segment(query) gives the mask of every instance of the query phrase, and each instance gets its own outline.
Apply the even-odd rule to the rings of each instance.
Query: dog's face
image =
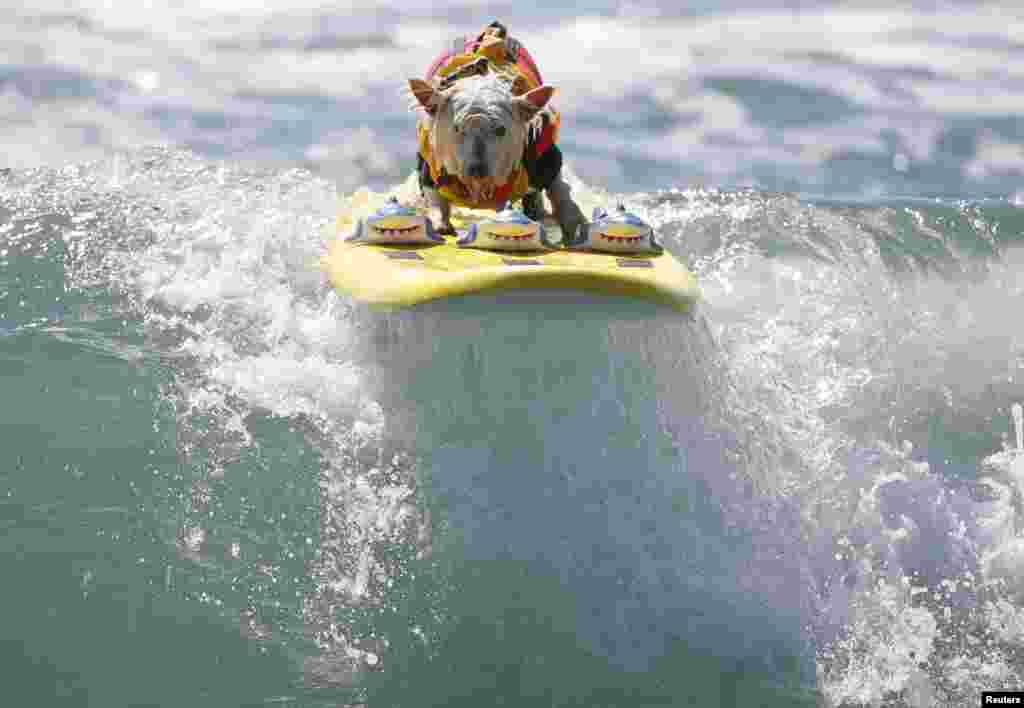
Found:
[[[411,92],[427,114],[423,119],[429,121],[431,148],[443,167],[470,187],[499,184],[507,180],[522,157],[527,137],[528,124],[549,101],[554,92],[552,87],[542,86],[517,97],[508,82],[495,75],[463,77],[448,89],[440,90],[422,80],[410,79]]]

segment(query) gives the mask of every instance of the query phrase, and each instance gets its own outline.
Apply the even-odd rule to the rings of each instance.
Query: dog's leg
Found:
[[[435,188],[424,187],[423,192],[427,197],[430,205],[439,212],[440,218],[440,224],[437,229],[437,233],[448,236],[452,236],[456,235],[456,231],[450,220],[451,210],[450,202],[441,195]]]
[[[568,245],[572,244],[576,238],[578,229],[586,221],[582,212],[577,204],[573,201],[569,187],[559,174],[546,189],[546,193],[552,205],[555,218],[558,222],[563,234],[563,244]]]
[[[541,192],[537,191],[530,191],[522,197],[523,212],[528,218],[538,222],[542,221],[544,217],[543,201]]]

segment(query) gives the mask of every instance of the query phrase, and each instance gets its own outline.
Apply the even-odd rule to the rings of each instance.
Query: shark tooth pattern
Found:
[[[530,240],[534,234],[529,233],[513,235],[514,234],[499,234],[491,232],[486,232],[489,236],[497,240],[502,241],[521,242]]]
[[[376,233],[386,236],[397,237],[411,234],[421,227],[420,225],[411,225],[411,226],[399,228],[384,228],[376,226],[371,226]]]
[[[627,236],[617,236],[604,233],[598,233],[601,238],[610,242],[627,244],[630,243],[638,243],[645,237],[641,235]]]

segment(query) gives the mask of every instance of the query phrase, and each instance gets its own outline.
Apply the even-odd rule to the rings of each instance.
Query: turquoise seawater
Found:
[[[2,523],[5,701],[76,706],[763,705],[961,705],[982,690],[1021,682],[1017,548],[1012,457],[985,458],[1014,441],[1009,407],[1022,397],[1020,344],[1011,322],[1023,294],[1016,247],[1024,220],[1010,201],[907,200],[889,204],[817,202],[759,192],[661,192],[627,197],[699,276],[706,299],[685,316],[620,301],[511,302],[469,298],[398,315],[367,312],[332,291],[315,265],[338,204],[332,183],[300,171],[252,171],[161,148],[70,168],[10,171],[1,187]]]
[[[423,704],[610,705],[692,700],[731,703],[750,696],[796,696],[802,659],[810,657],[795,606],[763,613],[735,587],[735,569],[721,557],[705,568],[706,544],[746,559],[743,533],[727,532],[702,477],[733,469],[715,458],[722,446],[700,440],[688,455],[673,426],[692,426],[708,405],[712,337],[695,319],[628,302],[510,303],[471,300],[404,315],[376,316],[352,308],[326,286],[311,260],[331,203],[327,186],[304,174],[236,178],[186,155],[157,151],[129,162],[9,175],[4,189],[4,448],[11,463],[4,476],[6,654],[9,698],[81,705]],[[285,204],[322,198],[321,213],[300,215]],[[737,657],[734,640],[750,635],[764,647]],[[715,466],[688,476],[689,456]],[[276,196],[251,213],[268,186]],[[167,190],[168,176],[191,190]]]
[[[101,249],[116,247],[117,230],[104,237],[92,229],[116,228],[107,211],[85,215],[44,200],[28,223],[4,209],[3,304],[3,527],[4,703],[10,705],[258,705],[288,689],[300,671],[292,661],[299,645],[287,638],[301,623],[301,596],[311,582],[302,575],[317,536],[318,456],[286,422],[265,416],[249,423],[261,429],[259,447],[247,447],[229,462],[217,459],[215,446],[204,443],[208,434],[223,438],[219,424],[196,417],[182,420],[173,394],[182,371],[171,352],[148,344],[141,312],[133,312],[90,274],[79,287],[73,279],[81,255],[61,237],[75,223]],[[274,646],[255,642],[254,614],[280,625],[282,642]],[[202,527],[204,552],[216,552],[217,560],[205,560],[198,552]],[[231,485],[211,472],[233,469]],[[245,542],[245,554],[230,552],[231,543]]]

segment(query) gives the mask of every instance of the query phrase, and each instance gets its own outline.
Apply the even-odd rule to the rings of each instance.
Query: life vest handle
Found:
[[[513,37],[507,35],[507,29],[502,38],[505,44],[507,61],[517,65],[531,75],[530,80],[535,81],[537,86],[543,85],[543,78],[537,64],[523,44]],[[483,37],[483,33],[478,37],[471,39],[465,35],[458,36],[452,39],[450,44],[430,65],[424,78],[429,81],[434,78],[440,68],[452,57],[472,52]]]

